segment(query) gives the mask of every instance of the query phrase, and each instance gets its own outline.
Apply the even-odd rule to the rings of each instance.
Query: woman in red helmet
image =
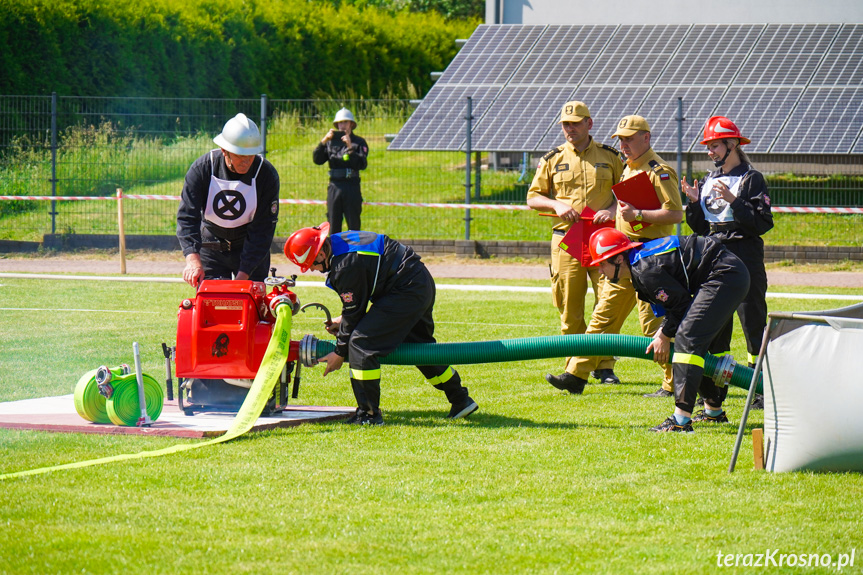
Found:
[[[690,186],[684,178],[681,183],[689,202],[685,210],[687,224],[695,233],[719,240],[746,265],[751,279],[749,292],[737,310],[747,345],[749,366],[754,366],[759,351],[767,316],[766,294],[767,284],[762,236],[773,227],[770,198],[764,176],[753,168],[741,146],[750,143],[731,120],[722,116],[712,116],[705,125],[703,144],[717,169],[706,176],[701,182],[696,181]],[[729,322],[726,335],[729,351],[733,324]],[[763,399],[759,396],[753,406],[763,408]]]
[[[662,322],[646,350],[658,364],[672,362],[675,405],[674,414],[650,431],[693,433],[691,422],[728,422],[722,404],[727,393],[727,385],[717,386],[710,377],[703,376],[705,355],[722,349],[721,331],[749,289],[749,275],[744,264],[716,239],[697,235],[664,237],[643,243],[631,241],[623,232],[609,227],[597,231],[590,238],[591,265],[598,265],[602,274],[612,282],[630,277],[639,299],[651,304],[657,317],[662,317]],[[698,393],[705,399],[705,408],[693,418],[692,414]],[[676,348],[669,358],[672,337]]]
[[[436,291],[435,282],[417,253],[412,248],[381,234],[363,231],[351,231],[329,235],[329,224],[324,223],[317,227],[300,229],[292,234],[285,244],[284,253],[304,273],[310,269],[327,275],[326,285],[338,293],[342,302],[342,313],[326,329],[337,338],[335,350],[321,359],[326,366],[323,376],[340,369],[346,358],[349,362],[351,383],[358,406],[355,414],[346,423],[368,425],[382,425],[383,421],[380,405],[380,357],[390,353],[403,343],[435,343],[433,309]],[[468,394],[457,371],[448,365],[416,367],[434,387],[444,392],[451,405],[448,417],[454,419],[467,417],[479,408]]]

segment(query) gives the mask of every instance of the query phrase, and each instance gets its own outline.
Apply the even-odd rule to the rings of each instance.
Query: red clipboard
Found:
[[[661,208],[662,204],[657,196],[656,191],[646,172],[640,172],[635,176],[612,186],[612,191],[616,199],[630,204],[640,210],[651,210]],[[646,222],[629,222],[635,232],[652,225]]]
[[[592,220],[596,212],[589,207],[585,207],[581,214],[581,219],[573,224],[561,240],[559,247],[565,251],[574,258],[578,260],[582,266],[588,267],[592,259],[589,249],[589,240],[592,233],[599,229],[607,227],[614,227],[614,221],[606,222],[602,224],[594,224]]]

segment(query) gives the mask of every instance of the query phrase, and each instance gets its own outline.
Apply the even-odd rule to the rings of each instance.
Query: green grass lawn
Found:
[[[467,420],[447,421],[444,394],[428,386],[414,367],[383,366],[382,401],[386,426],[372,429],[328,423],[250,434],[231,442],[164,457],[123,462],[2,481],[0,499],[0,573],[213,573],[633,573],[752,572],[741,568],[716,569],[718,554],[795,553],[856,553],[855,573],[863,560],[863,483],[859,474],[770,473],[753,470],[751,440],[747,434],[735,474],[727,473],[737,427],[700,425],[692,436],[658,435],[646,431],[672,413],[671,400],[641,398],[658,387],[660,369],[647,361],[623,358],[615,368],[624,386],[589,385],[583,396],[569,396],[546,385],[542,374],[561,371],[563,359],[457,366],[480,410]],[[141,343],[143,370],[161,380],[165,371],[159,343],[175,341],[177,303],[193,293],[187,285],[0,279],[0,401],[70,393],[79,376],[101,364],[132,363],[132,341]],[[439,291],[436,307],[437,335],[441,343],[555,335],[558,321],[548,293]],[[193,440],[0,430],[0,474],[187,443]],[[353,405],[346,369],[324,378],[320,368],[304,369],[299,402],[316,405]],[[768,299],[771,311],[807,311],[845,306],[848,301]],[[326,339],[319,313],[294,317],[293,340],[309,332]],[[317,301],[337,310],[337,295],[320,287],[296,287],[302,303]],[[731,422],[739,422],[745,391],[732,387],[726,406]],[[837,570],[770,567],[758,573],[833,573]],[[746,356],[739,327],[732,345],[736,358]],[[762,412],[752,412],[748,428],[762,426]],[[623,333],[638,335],[635,316],[631,316]],[[813,393],[817,393],[818,366],[812,365]],[[861,295],[862,289],[829,292]],[[546,282],[518,282],[522,285],[547,286]]]

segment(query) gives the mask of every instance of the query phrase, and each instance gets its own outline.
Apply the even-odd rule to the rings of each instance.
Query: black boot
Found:
[[[478,409],[478,404],[469,396],[467,388],[461,385],[460,376],[453,369],[454,375],[445,383],[433,385],[434,387],[444,392],[448,400],[451,404],[451,408],[447,417],[451,419],[466,418]]]
[[[551,385],[560,390],[567,391],[572,394],[582,394],[587,381],[567,372],[565,372],[559,375],[545,374],[545,378]]]
[[[616,376],[612,369],[598,369],[591,372],[591,376],[600,381],[600,383],[605,384],[617,385],[621,383],[620,379]]]
[[[364,411],[370,411],[371,407],[362,381],[351,378],[351,382],[352,390],[359,408]]]

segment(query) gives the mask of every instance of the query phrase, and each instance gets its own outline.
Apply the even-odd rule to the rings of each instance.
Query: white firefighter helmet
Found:
[[[333,125],[337,130],[338,128],[337,124],[342,121],[350,121],[352,124],[352,129],[354,129],[358,126],[354,116],[350,110],[343,107],[336,114],[333,121]]]
[[[263,147],[259,130],[255,123],[242,113],[239,113],[225,124],[222,132],[212,140],[221,148],[236,155],[255,155],[263,152]]]

